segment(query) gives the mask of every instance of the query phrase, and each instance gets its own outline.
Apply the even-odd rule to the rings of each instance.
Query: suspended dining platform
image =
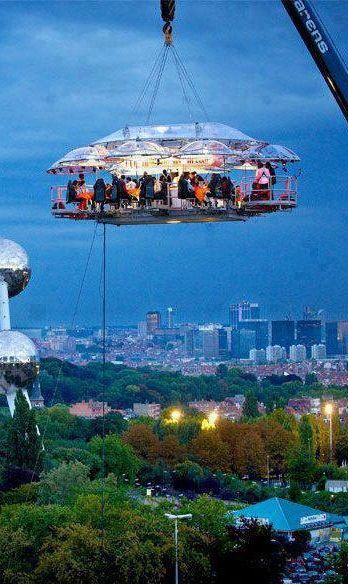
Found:
[[[231,127],[215,123],[159,125],[157,126],[127,127],[95,142],[91,146],[75,149],[54,164],[48,171],[50,175],[68,175],[70,184],[75,175],[89,173],[110,184],[115,176],[138,178],[145,173],[153,177],[155,186],[151,199],[139,201],[139,188],[130,201],[119,200],[117,206],[106,198],[103,204],[95,203],[94,185],[85,185],[76,191],[76,200],[72,203],[67,192],[68,185],[50,186],[51,212],[55,218],[86,221],[90,220],[118,225],[126,225],[244,221],[255,216],[292,210],[297,206],[297,178],[289,174],[287,164],[300,161],[298,156],[288,148],[254,139]],[[195,191],[183,198],[179,193],[178,177],[195,171],[201,182],[193,187]],[[260,162],[274,168],[274,179],[268,175],[267,184],[259,185],[255,180]],[[212,176],[219,185],[222,177],[229,177],[233,186],[229,196],[225,198],[219,186],[212,193],[210,188]],[[174,177],[164,190],[160,187],[160,178],[164,168]]]

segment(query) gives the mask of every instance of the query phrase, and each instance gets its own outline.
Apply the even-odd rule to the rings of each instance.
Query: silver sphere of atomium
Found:
[[[8,293],[9,297],[15,296],[24,290],[30,280],[31,272],[28,256],[25,250],[18,244],[8,239],[0,238],[0,279],[5,280],[8,286]]]
[[[25,335],[17,331],[10,330],[0,331],[0,385],[9,386],[13,384],[17,387],[26,387],[35,380],[39,372],[39,359],[36,348],[32,340]]]

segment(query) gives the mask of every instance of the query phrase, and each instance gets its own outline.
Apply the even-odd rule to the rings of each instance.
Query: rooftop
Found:
[[[283,499],[279,498],[271,498],[267,500],[247,507],[243,509],[233,512],[233,516],[236,518],[260,519],[267,523],[271,524],[276,531],[285,532],[291,532],[303,530],[312,530],[345,523],[344,517],[337,515],[323,512],[319,510]]]

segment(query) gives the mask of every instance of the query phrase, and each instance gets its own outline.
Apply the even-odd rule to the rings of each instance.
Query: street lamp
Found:
[[[207,419],[204,419],[201,424],[201,428],[202,430],[215,429],[217,420],[218,420],[219,415],[217,411],[218,410],[213,410],[208,414]]]
[[[172,422],[174,423],[178,423],[180,420],[182,416],[182,412],[178,409],[173,409],[170,415],[170,417]]]
[[[192,514],[183,514],[179,515],[168,513],[164,515],[169,519],[174,521],[175,528],[174,532],[175,546],[175,584],[179,584],[179,579],[178,558],[178,520],[188,519],[188,520],[192,519]]]
[[[332,462],[333,454],[333,437],[332,420],[333,408],[333,404],[329,402],[328,401],[325,405],[324,410],[325,414],[328,416],[329,420],[329,430],[330,450],[330,462]]]

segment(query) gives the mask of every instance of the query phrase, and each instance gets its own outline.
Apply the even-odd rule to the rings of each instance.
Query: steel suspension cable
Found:
[[[150,87],[152,83],[157,77],[156,73],[159,67],[160,62],[162,61],[163,55],[165,49],[165,45],[163,44],[155,57],[154,63],[146,80],[139,96],[131,111],[131,116],[133,116],[139,112],[140,107],[146,96],[147,92]]]
[[[186,67],[177,50],[173,44],[173,50],[176,56],[187,82],[190,87],[198,105],[200,108],[207,122],[209,118],[202,99]]]
[[[97,229],[98,224],[96,222],[94,229],[83,273],[80,284],[78,293],[73,312],[73,314],[70,325],[70,328],[73,328],[75,324],[79,306],[85,281],[87,274],[90,261],[96,237]],[[64,361],[62,361],[59,367],[57,375],[53,393],[51,398],[49,407],[52,407],[57,393],[60,380],[64,364]],[[36,472],[39,460],[41,453],[39,453],[37,457],[35,462],[34,469],[32,469],[31,481],[32,483]],[[42,435],[41,434],[43,444],[47,431],[49,419],[47,418]]]
[[[190,119],[192,119],[192,114],[189,97],[187,93],[185,85],[185,81],[176,55],[172,45],[172,55],[174,63],[176,67],[183,94],[184,101],[187,107]]]
[[[101,497],[101,520],[102,542],[102,552],[103,566],[102,579],[105,580],[105,501],[105,491],[106,469],[105,429],[105,396],[106,374],[106,224],[103,222],[103,242],[102,265],[102,475],[101,482],[102,486]]]
[[[158,93],[159,88],[163,73],[166,63],[169,49],[169,45],[165,45],[164,53],[163,56],[156,81],[152,95],[146,120],[146,125],[150,122],[153,110]]]

